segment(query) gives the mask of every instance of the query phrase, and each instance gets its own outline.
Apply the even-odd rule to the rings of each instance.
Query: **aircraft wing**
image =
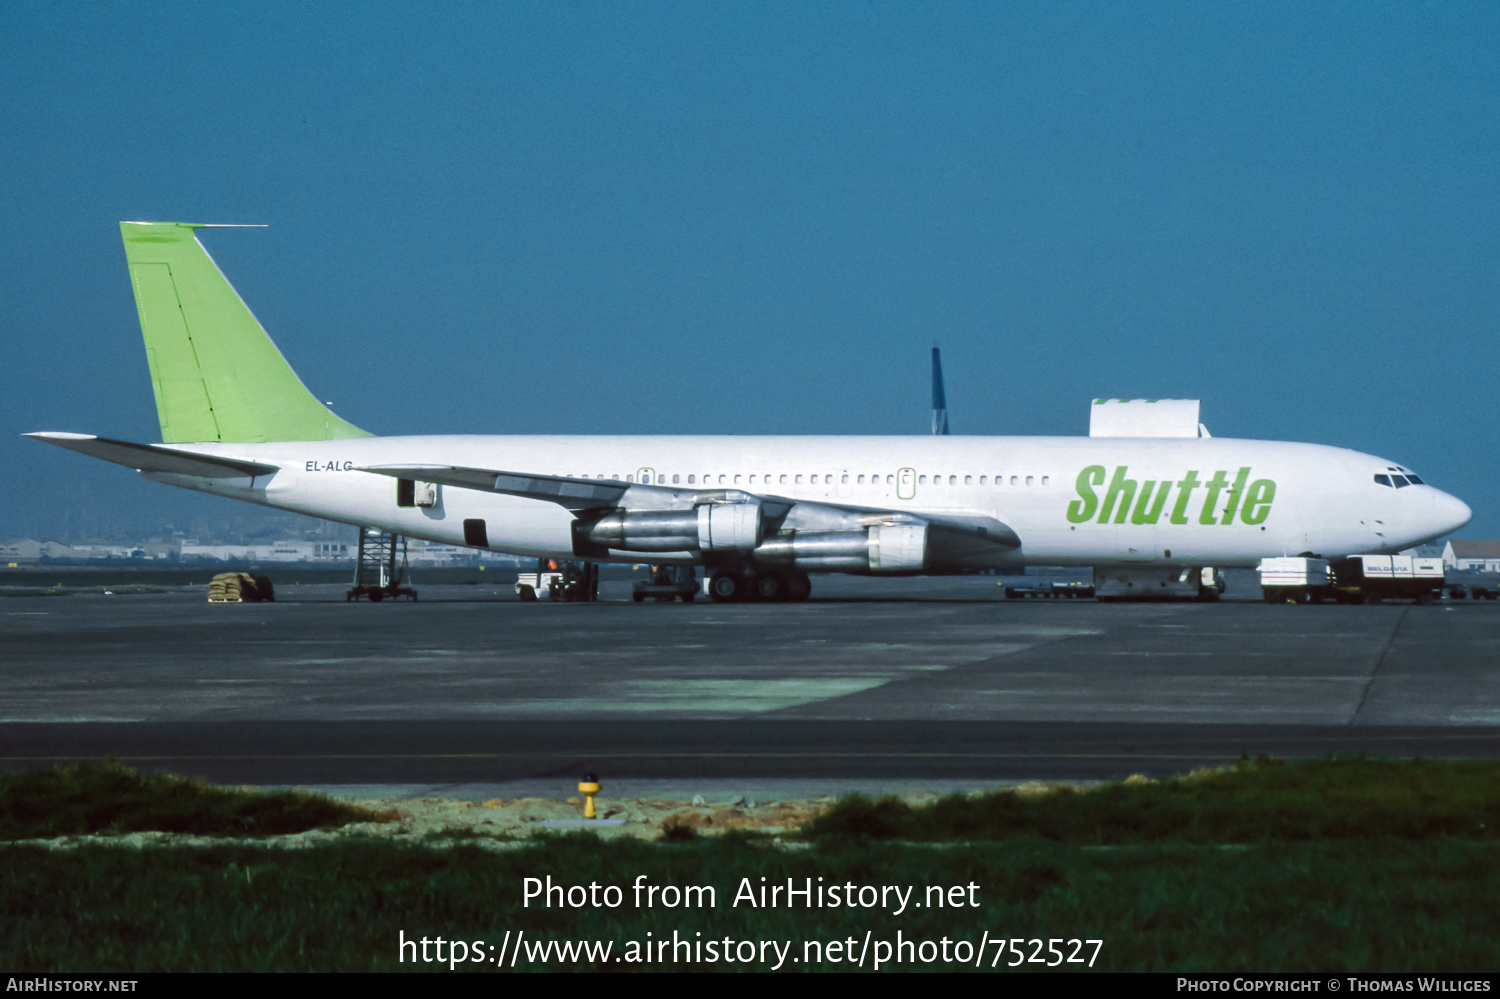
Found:
[[[619,507],[626,493],[636,489],[664,493],[663,499],[671,499],[673,494],[683,491],[613,480],[595,480],[443,465],[377,465],[361,466],[357,470],[396,477],[554,502],[573,512]]]
[[[705,503],[759,503],[764,511],[768,535],[783,526],[802,531],[852,530],[879,524],[928,524],[936,542],[957,549],[1020,548],[1021,540],[1006,523],[983,514],[908,512],[855,505],[804,501],[731,489],[691,489],[608,480],[576,478],[454,466],[409,464],[361,466],[360,471],[553,502],[575,513],[623,508],[635,511],[690,510]]]
[[[280,466],[179,450],[171,447],[125,441],[89,435],[57,432],[39,432],[24,435],[32,438],[145,472],[169,473],[209,478],[236,478],[269,475],[279,470]]]

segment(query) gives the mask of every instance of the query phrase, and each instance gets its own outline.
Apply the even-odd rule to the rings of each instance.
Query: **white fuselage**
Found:
[[[180,445],[182,450],[280,465],[281,471],[253,479],[213,479],[145,472],[153,480],[442,543],[465,545],[464,520],[481,518],[488,526],[488,548],[524,556],[573,558],[573,513],[552,502],[444,485],[430,507],[399,507],[395,479],[356,470],[365,465],[436,464],[595,479],[619,479],[685,489],[736,489],[759,496],[914,514],[987,516],[1001,521],[1017,534],[1022,546],[1006,556],[1007,564],[1090,565],[1120,564],[1253,566],[1263,557],[1312,552],[1327,557],[1359,552],[1394,552],[1438,537],[1467,523],[1471,512],[1461,501],[1429,485],[1390,488],[1374,481],[1395,463],[1349,450],[1309,444],[1206,438],[565,436],[413,436],[310,442]],[[609,560],[646,561],[645,555],[616,552]]]

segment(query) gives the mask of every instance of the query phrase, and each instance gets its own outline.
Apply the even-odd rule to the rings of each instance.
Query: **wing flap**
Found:
[[[276,465],[178,450],[173,448],[88,435],[56,432],[39,432],[24,435],[32,438],[141,471],[195,476],[206,478],[236,478],[269,475],[279,470],[280,466]]]

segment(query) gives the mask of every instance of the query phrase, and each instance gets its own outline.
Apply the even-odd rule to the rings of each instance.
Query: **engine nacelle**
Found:
[[[696,507],[699,547],[703,550],[733,550],[749,551],[756,548],[763,542],[764,530],[761,503],[731,503],[727,504],[707,504]]]
[[[928,567],[927,524],[912,525],[875,525],[863,531],[804,532],[767,539],[753,554],[757,563],[795,567],[803,570],[854,573],[880,573],[919,572]]]
[[[677,552],[695,550],[698,546],[698,519],[695,511],[616,511],[579,531],[588,541],[607,548],[643,552]]]
[[[761,504],[706,504],[687,511],[616,511],[587,526],[580,526],[580,534],[590,543],[617,550],[645,552],[678,552],[698,550],[750,550],[756,548],[764,537]]]
[[[919,571],[926,567],[928,551],[928,526],[924,524],[873,525],[869,530],[869,567],[871,572],[910,572]]]
[[[753,552],[755,563],[786,567],[793,567],[806,571],[845,572],[862,574],[870,571],[867,533],[863,531],[851,532],[805,532],[770,538]]]

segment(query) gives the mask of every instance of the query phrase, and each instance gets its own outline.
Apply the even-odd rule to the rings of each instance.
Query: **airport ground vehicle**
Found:
[[[1500,599],[1500,574],[1471,571],[1448,572],[1445,578],[1446,594],[1450,599],[1484,599],[1491,600]]]
[[[556,570],[551,572],[519,573],[515,585],[515,592],[522,601],[533,601],[550,599],[554,588],[559,587],[562,579],[562,574]]]
[[[686,603],[693,602],[699,591],[699,583],[690,566],[651,565],[649,578],[633,583],[632,598],[635,602],[643,602],[649,599],[659,602],[680,601]]]
[[[1398,555],[1370,555],[1366,554],[1333,561],[1310,557],[1283,557],[1263,559],[1259,568],[1264,598],[1268,603],[1316,603],[1331,598],[1340,603],[1377,603],[1385,599],[1412,599],[1419,603],[1430,603],[1442,594],[1445,585],[1441,559]]]
[[[596,564],[566,560],[561,561],[549,560],[544,563],[539,561],[537,572],[531,573],[519,573],[514,589],[521,601],[536,601],[541,599],[566,602],[590,602],[598,599],[599,572]]]
[[[1169,600],[1207,602],[1218,601],[1226,586],[1222,573],[1213,567],[1187,568],[1173,574],[1142,572],[1133,566],[1095,568],[1093,590],[1100,602]]]
[[[153,481],[432,541],[548,559],[703,566],[715,600],[805,598],[810,573],[925,575],[1013,571],[1028,565],[1092,566],[1128,591],[1208,596],[1197,576],[1205,566],[1252,567],[1262,558],[1305,548],[1327,553],[1401,550],[1456,530],[1471,519],[1468,506],[1383,458],[1321,445],[1208,437],[1194,400],[1094,400],[1088,437],[868,436],[374,436],[339,417],[305,387],[198,241],[194,224],[125,222],[121,230],[141,321],[164,444],[149,444],[75,433],[36,433],[39,440],[133,468]]]
[[[1095,587],[1092,580],[1073,578],[1069,579],[1053,578],[1033,578],[1004,583],[1003,591],[1005,599],[1076,599],[1091,598],[1095,596]]]
[[[1305,557],[1275,557],[1262,560],[1258,569],[1264,600],[1268,603],[1300,603],[1319,602],[1333,594],[1333,581],[1328,560]]]

